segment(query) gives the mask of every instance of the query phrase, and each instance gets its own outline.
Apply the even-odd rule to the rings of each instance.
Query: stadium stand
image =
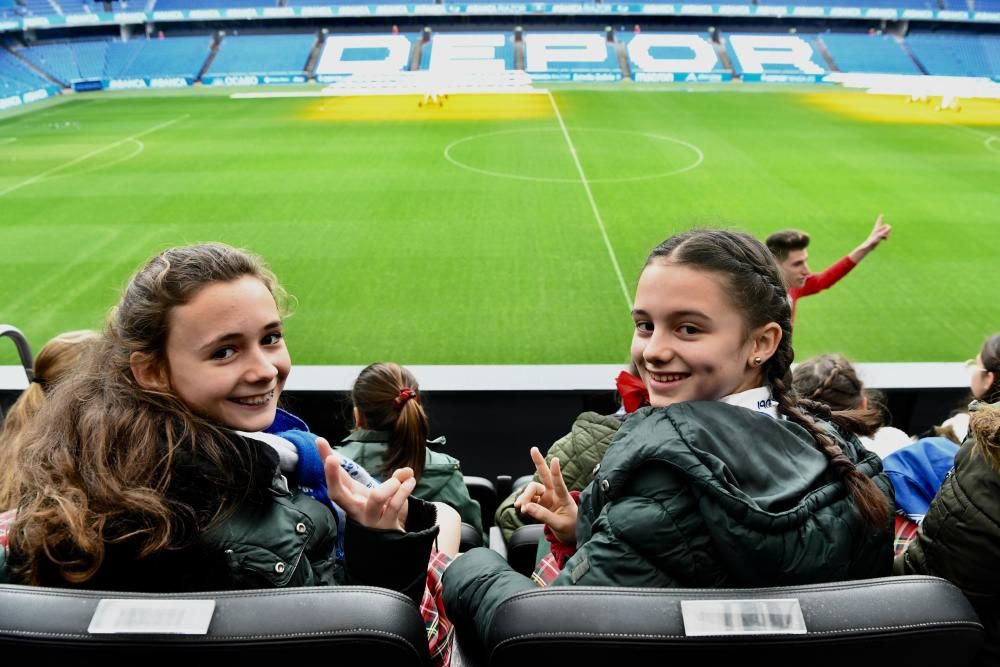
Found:
[[[817,38],[827,50],[839,70],[843,72],[902,74],[921,75],[920,70],[892,35],[868,35],[833,33],[824,33]]]
[[[75,81],[91,79],[99,79],[105,76],[107,54],[109,42],[105,40],[95,41],[80,40],[72,42],[51,43],[29,47],[21,50],[20,54],[41,69],[49,73],[55,78],[66,84],[71,84]]]
[[[112,48],[109,52],[109,65],[108,70],[123,78],[130,77],[181,76],[192,78],[196,77],[208,57],[212,39],[207,36],[171,37],[164,39],[138,40]]]
[[[4,50],[0,50],[0,98],[24,93],[51,85],[50,81],[33,71],[23,63],[13,54]]]
[[[208,72],[215,75],[238,74],[303,74],[310,53],[316,42],[316,37],[312,34],[300,34],[298,35],[277,35],[227,36],[221,43]]]
[[[87,2],[86,0],[57,0],[58,7],[62,14],[77,14],[92,13],[91,2]],[[103,9],[99,4],[98,8]]]
[[[155,10],[193,10],[210,8],[217,9],[261,7],[272,7],[278,4],[276,0],[211,0],[211,2],[206,2],[203,0],[158,0],[155,6]]]
[[[12,18],[19,15],[19,5],[12,0],[0,0],[0,19],[7,18]]]
[[[906,44],[927,73],[933,75],[986,77],[1000,76],[1000,38],[992,37],[939,33],[929,34],[911,34],[906,39]]]
[[[20,3],[27,11],[31,15],[41,16],[46,15],[54,15],[58,13],[55,6],[47,0],[19,0]]]
[[[804,6],[827,6],[869,8],[918,9],[940,9],[936,0],[838,0],[834,1],[808,0],[759,0],[756,4],[761,5]]]
[[[320,3],[313,0],[288,0],[287,6],[292,7],[298,7],[322,5],[351,5],[364,4],[357,0],[330,0]],[[414,0],[406,4],[420,5],[436,4],[436,0]]]

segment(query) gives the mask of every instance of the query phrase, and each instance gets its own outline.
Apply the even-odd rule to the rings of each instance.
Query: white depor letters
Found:
[[[711,72],[718,62],[718,57],[712,45],[704,38],[695,34],[647,34],[637,34],[629,41],[627,49],[629,58],[635,69],[647,72]],[[693,58],[657,58],[650,51],[657,47],[683,48],[691,51]]]
[[[732,35],[727,38],[745,73],[765,73],[764,65],[784,65],[798,70],[803,73],[821,75],[827,73],[823,68],[812,62],[813,48],[805,41],[799,37],[791,35]]]
[[[403,35],[390,35],[381,35],[331,36],[327,38],[325,47],[316,70],[316,75],[343,74],[389,74],[403,71],[407,67],[410,51],[410,41]],[[375,60],[344,60],[344,53],[350,49],[376,49],[381,53],[384,49],[386,56]]]

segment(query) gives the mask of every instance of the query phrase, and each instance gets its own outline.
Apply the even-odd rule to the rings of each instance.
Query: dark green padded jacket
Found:
[[[978,450],[975,438],[984,434],[970,433],[955,457],[955,464],[932,503],[914,540],[894,562],[894,574],[926,574],[948,579],[962,590],[975,608],[987,632],[987,638],[977,664],[1000,665],[1000,521],[1000,474]],[[970,413],[983,409],[983,404],[975,403],[970,407]],[[999,402],[992,407],[1000,408]]]
[[[551,463],[553,458],[559,458],[563,476],[569,490],[583,490],[593,478],[595,466],[599,463],[621,425],[623,420],[615,416],[607,416],[592,412],[584,412],[576,418],[569,433],[553,443],[545,457],[547,463]],[[514,508],[514,503],[521,490],[514,492],[503,501],[498,508],[495,517],[496,525],[501,529],[505,541],[509,541],[513,532],[527,522],[534,522],[531,518],[523,515]],[[535,472],[534,481],[540,481],[539,475]]]
[[[435,505],[411,498],[405,531],[368,529],[347,518],[344,544],[345,562],[335,562],[333,551],[338,529],[333,511],[296,487],[294,481],[282,476],[273,450],[257,440],[243,440],[255,453],[260,473],[242,503],[207,530],[192,537],[183,548],[163,551],[139,560],[132,544],[107,545],[104,562],[94,577],[77,587],[86,589],[155,592],[206,591],[348,584],[379,586],[400,591],[419,604],[424,590],[428,559],[438,532]],[[175,472],[173,497],[193,498],[206,495],[203,475]],[[20,583],[7,566],[17,561],[16,541],[9,552],[0,549],[0,583]],[[200,466],[196,463],[184,469],[194,471]]]
[[[429,502],[442,502],[458,510],[462,521],[471,525],[483,536],[484,544],[489,542],[482,525],[482,516],[479,503],[472,499],[465,484],[459,460],[444,453],[433,451],[428,447],[426,451],[424,472],[411,495]],[[375,478],[381,480],[381,471],[388,449],[389,432],[385,431],[358,429],[349,434],[341,443],[337,451],[360,465]]]
[[[552,585],[655,587],[742,587],[787,585],[885,576],[890,572],[893,552],[891,518],[882,527],[868,524],[848,496],[844,483],[829,474],[826,456],[815,447],[813,438],[801,426],[741,407],[699,400],[659,409],[643,408],[627,418],[605,455],[596,477],[582,494],[577,525],[577,550]],[[465,643],[484,637],[497,605],[514,593],[535,588],[532,581],[510,569],[496,553],[478,548],[458,558],[444,574],[445,607]],[[892,489],[877,455],[864,449],[856,438],[828,425],[827,429],[863,473],[872,479],[893,505]]]

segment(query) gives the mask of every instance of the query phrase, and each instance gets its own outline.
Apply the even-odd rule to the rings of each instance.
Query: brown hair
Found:
[[[48,341],[39,351],[33,362],[34,379],[18,398],[5,417],[0,435],[0,508],[11,509],[15,503],[16,476],[18,452],[16,448],[16,438],[40,409],[46,396],[63,377],[78,365],[85,346],[98,340],[97,331],[82,330],[63,333]]]
[[[975,440],[975,451],[984,457],[995,471],[1000,472],[1000,407],[983,403],[977,409],[970,412],[970,431]]]
[[[834,410],[851,410],[859,407],[864,397],[863,385],[851,363],[843,356],[835,354],[827,354],[811,358],[798,365],[793,372],[793,386],[798,398],[822,402]]]
[[[787,258],[791,251],[805,249],[810,244],[810,237],[807,233],[799,230],[789,229],[776,232],[768,236],[765,242],[766,246],[779,262],[783,261]]]
[[[235,506],[256,483],[257,451],[247,442],[197,414],[172,393],[141,388],[133,376],[129,359],[136,352],[163,364],[171,308],[189,302],[205,285],[252,276],[260,279],[283,306],[283,295],[274,276],[255,255],[220,244],[206,244],[169,249],[154,257],[133,276],[111,313],[101,339],[87,349],[77,370],[58,384],[30,425],[18,437],[20,481],[18,493],[18,513],[11,532],[11,559],[19,579],[34,585],[78,584],[92,579],[101,569],[108,547],[118,547],[140,559],[183,546]]]
[[[888,527],[889,502],[872,480],[858,470],[836,442],[806,410],[819,414],[836,425],[853,433],[871,434],[877,426],[876,416],[868,411],[831,412],[827,406],[813,401],[798,401],[789,387],[791,366],[794,356],[791,340],[792,333],[790,305],[780,272],[771,253],[758,240],[744,233],[722,230],[693,230],[673,236],[655,248],[648,257],[646,266],[655,262],[688,266],[716,273],[724,280],[727,293],[735,306],[742,312],[747,332],[774,321],[780,326],[782,335],[774,355],[764,363],[762,370],[781,414],[807,430],[816,445],[828,458],[830,468],[845,484],[862,515],[874,526]]]
[[[429,430],[428,420],[420,400],[418,383],[411,372],[395,363],[374,363],[363,369],[354,384],[351,394],[353,404],[363,416],[366,427],[375,430],[389,430],[389,452],[380,472],[383,479],[391,476],[394,471],[403,467],[411,467],[418,481],[423,474],[426,452],[426,441]]]

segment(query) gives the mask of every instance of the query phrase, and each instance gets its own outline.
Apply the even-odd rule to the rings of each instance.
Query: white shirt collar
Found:
[[[778,418],[777,406],[776,402],[772,398],[769,386],[762,386],[756,388],[722,397],[718,400],[728,404],[742,407],[766,414],[774,418]]]

